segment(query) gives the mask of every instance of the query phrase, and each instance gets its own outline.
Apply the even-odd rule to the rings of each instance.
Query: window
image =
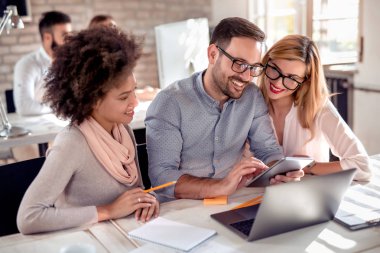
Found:
[[[257,0],[251,0],[249,3],[249,18],[265,31],[267,35],[267,46],[270,47],[275,42],[288,34],[302,34],[311,37],[317,44],[320,50],[322,60],[324,64],[350,63],[358,61],[358,36],[359,8],[360,0]]]
[[[313,31],[312,38],[316,41],[321,52],[322,61],[325,63],[344,63],[357,61],[358,57],[358,32],[359,0],[347,0],[343,1],[339,0],[313,0],[313,17],[312,21],[313,25]]]

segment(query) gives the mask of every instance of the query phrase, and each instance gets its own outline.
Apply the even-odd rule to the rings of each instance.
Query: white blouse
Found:
[[[313,139],[309,141],[311,134],[309,130],[302,127],[297,117],[297,107],[293,105],[286,117],[283,136],[283,150],[285,156],[308,156],[319,162],[329,162],[329,150],[340,159],[340,164],[343,169],[358,168],[354,180],[369,180],[371,176],[370,161],[367,153],[364,147],[360,141],[355,135],[337,111],[331,101],[328,101],[323,108],[317,115],[315,121],[315,134]]]

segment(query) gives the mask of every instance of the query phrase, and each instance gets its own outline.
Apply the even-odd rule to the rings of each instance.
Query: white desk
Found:
[[[229,199],[229,204],[226,206],[211,206],[207,207],[203,206],[201,201],[189,200],[180,200],[168,203],[162,205],[160,216],[173,220],[216,230],[218,234],[207,241],[192,251],[192,253],[209,252],[290,252],[292,253],[297,252],[356,252],[373,249],[372,248],[380,247],[380,227],[371,228],[354,232],[349,231],[333,221],[293,231],[252,242],[248,242],[227,229],[216,221],[210,218],[210,214],[224,211],[233,207],[238,204],[251,198],[254,194],[253,189],[243,189]],[[131,218],[118,219],[117,222],[124,230],[129,231],[141,225]],[[137,242],[142,246],[139,252],[148,252],[153,249],[149,243]],[[174,252],[166,249],[162,252]]]
[[[59,253],[61,248],[73,244],[82,243],[94,245],[97,253],[116,252],[129,252],[136,247],[113,226],[108,222],[103,222],[94,225],[88,228],[85,227],[55,232],[24,236],[26,235],[18,234],[0,237],[0,253],[33,253],[50,252]]]
[[[22,136],[13,138],[0,138],[0,143],[1,147],[6,148],[10,148],[18,146],[28,145],[33,144],[46,143],[54,139],[57,133],[63,129],[68,123],[68,122],[57,119],[53,114],[48,114],[37,116],[21,116],[15,113],[8,114],[9,121],[12,125],[22,127],[27,129],[31,131],[31,133],[27,135]]]
[[[15,113],[9,113],[8,116],[9,120],[12,125],[22,127],[30,130],[32,132],[28,135],[12,138],[3,139],[5,138],[0,138],[0,147],[5,148],[9,148],[26,145],[44,143],[54,140],[55,136],[69,123],[66,121],[60,120],[52,114],[48,114],[36,116],[21,116]],[[151,101],[145,102],[140,102],[136,108],[134,117],[130,125],[132,129],[140,129],[145,128],[144,122],[147,109]]]
[[[196,200],[179,200],[161,204],[160,216],[185,223],[215,229],[218,234],[191,251],[191,253],[210,252],[293,252],[373,252],[377,252],[380,248],[380,226],[352,232],[333,221],[289,232],[253,242],[247,242],[211,218],[210,214],[227,210],[263,192],[263,188],[243,188],[229,198],[228,205],[204,206],[202,201]],[[89,227],[31,236],[25,236],[18,234],[0,237],[0,252],[21,252],[25,253],[48,252],[59,252],[60,247],[77,242],[91,243],[96,246],[98,252],[128,252],[132,250],[136,252],[176,252],[168,248],[138,241],[139,247],[135,248],[134,243],[120,232],[109,222],[103,222]],[[116,221],[119,226],[125,231],[129,231],[142,225],[135,221],[134,217],[130,216]],[[373,157],[374,167],[376,175],[370,184],[380,186],[380,155]]]

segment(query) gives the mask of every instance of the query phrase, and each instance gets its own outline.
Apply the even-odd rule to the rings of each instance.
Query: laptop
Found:
[[[376,226],[380,226],[380,189],[376,187],[369,185],[361,185],[359,184],[352,187],[347,191],[337,212],[334,220],[348,229],[353,231]]]
[[[321,176],[313,176],[305,178],[298,182],[285,183],[266,187],[262,202],[258,205],[212,214],[211,217],[219,222],[248,241],[253,241],[293,230],[298,229],[332,220],[339,206],[344,194],[351,183],[356,169],[350,169],[335,173]]]

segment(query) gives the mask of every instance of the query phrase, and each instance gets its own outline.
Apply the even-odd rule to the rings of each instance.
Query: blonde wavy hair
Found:
[[[294,103],[297,107],[297,113],[301,126],[311,131],[311,140],[314,136],[314,118],[321,109],[328,98],[329,94],[324,74],[322,65],[320,60],[319,51],[315,43],[308,37],[300,35],[288,35],[283,38],[274,44],[263,57],[262,63],[265,67],[269,60],[281,59],[285,60],[296,61],[296,60],[304,62],[306,65],[306,74],[307,80],[292,94]],[[264,83],[267,77],[263,73],[258,80],[258,84],[264,96],[266,102],[270,107],[271,105]]]

